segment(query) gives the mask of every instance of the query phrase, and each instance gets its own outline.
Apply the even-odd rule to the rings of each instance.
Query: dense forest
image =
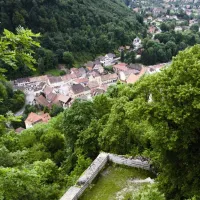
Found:
[[[39,39],[43,48],[38,49],[36,53],[38,62],[38,69],[39,73],[43,73],[49,69],[55,68],[56,64],[64,62],[63,57],[63,53],[66,52],[70,53],[75,59],[81,61],[88,60],[102,53],[112,52],[121,45],[130,45],[137,34],[146,36],[146,29],[143,23],[143,19],[139,14],[135,14],[130,10],[119,0],[102,0],[100,1],[92,0],[21,0],[17,1],[13,0],[5,0],[0,2],[1,8],[1,21],[0,32],[2,32],[4,28],[13,31],[20,25],[25,28],[29,28],[34,32],[40,32],[42,36]],[[14,73],[10,72],[7,73],[7,77],[13,78],[30,75],[32,72],[26,67],[22,66],[19,70]]]
[[[17,135],[8,125],[12,121],[19,121],[9,113],[0,117],[0,198],[16,200],[20,199],[29,200],[47,199],[56,200],[61,196],[68,187],[74,184],[79,176],[87,167],[100,151],[103,151],[134,156],[141,155],[151,159],[152,164],[158,175],[156,185],[141,191],[144,195],[140,195],[135,199],[148,199],[150,193],[153,199],[195,199],[200,197],[199,168],[200,163],[199,152],[199,135],[200,119],[199,104],[200,99],[199,88],[199,66],[200,44],[191,48],[179,53],[170,66],[159,73],[142,77],[135,85],[119,83],[109,88],[107,93],[97,96],[91,101],[77,100],[71,107],[52,119],[48,124],[39,124]],[[24,42],[25,49],[20,44],[21,54],[28,51],[26,44],[27,34],[34,36],[31,31],[21,28],[9,43],[2,40],[2,44],[10,48],[14,38],[17,37],[19,43],[19,34]],[[1,60],[12,66],[18,61],[14,59],[19,53],[4,55],[1,48]],[[28,36],[30,52],[35,43]],[[29,64],[25,56],[21,59]],[[139,198],[145,196],[147,198]]]

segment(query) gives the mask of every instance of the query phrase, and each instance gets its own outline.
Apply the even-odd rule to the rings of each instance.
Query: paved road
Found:
[[[19,111],[15,113],[15,116],[21,116],[23,113],[25,109],[25,106],[32,103],[34,99],[35,96],[33,91],[26,91],[25,94],[26,95],[25,104]]]

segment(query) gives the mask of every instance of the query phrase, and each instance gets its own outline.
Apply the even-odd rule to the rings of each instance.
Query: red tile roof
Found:
[[[121,64],[114,65],[113,68],[119,71],[127,71],[128,69],[126,66],[128,65],[125,63],[119,63]]]
[[[113,73],[115,74],[109,74],[101,76],[101,78],[102,82],[110,80],[117,80],[118,78],[117,74]]]
[[[49,114],[47,113],[41,113],[40,115],[35,113],[31,112],[28,116],[26,120],[25,119],[25,124],[33,125],[37,123],[42,122],[47,123],[51,118]]]
[[[36,102],[40,105],[50,107],[52,106],[50,104],[43,95],[39,95],[41,96],[35,97]]]
[[[49,86],[46,86],[44,89],[44,94],[46,95],[50,94],[53,90],[54,89]]]
[[[128,83],[134,83],[139,80],[140,77],[146,73],[147,69],[146,67],[142,67],[142,69],[138,75],[132,74],[130,75],[126,81]]]
[[[82,83],[88,83],[89,80],[86,78],[78,78],[73,81],[77,84]]]
[[[41,117],[41,116],[38,115],[38,114],[31,112],[28,116],[26,120],[25,119],[25,123],[28,123],[33,125],[39,122],[42,122],[43,121]]]
[[[51,84],[58,83],[62,82],[62,81],[61,77],[49,76],[51,77],[48,77],[50,85]]]

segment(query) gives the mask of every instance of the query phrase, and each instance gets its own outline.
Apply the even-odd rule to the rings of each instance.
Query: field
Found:
[[[85,192],[80,199],[81,200],[128,200],[128,198],[134,190],[136,190],[144,184],[148,184],[146,183],[136,183],[132,180],[139,179],[145,179],[149,177],[153,177],[154,176],[150,173],[146,171],[128,167],[116,165],[109,165],[104,169]]]

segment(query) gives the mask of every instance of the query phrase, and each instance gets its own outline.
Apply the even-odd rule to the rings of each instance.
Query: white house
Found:
[[[107,54],[103,57],[102,56],[100,60],[101,64],[103,64],[105,66],[113,65],[116,60],[115,58],[115,54],[109,53]]]
[[[133,47],[134,45],[135,49],[139,49],[137,48],[141,47],[141,41],[137,36],[133,41]]]

